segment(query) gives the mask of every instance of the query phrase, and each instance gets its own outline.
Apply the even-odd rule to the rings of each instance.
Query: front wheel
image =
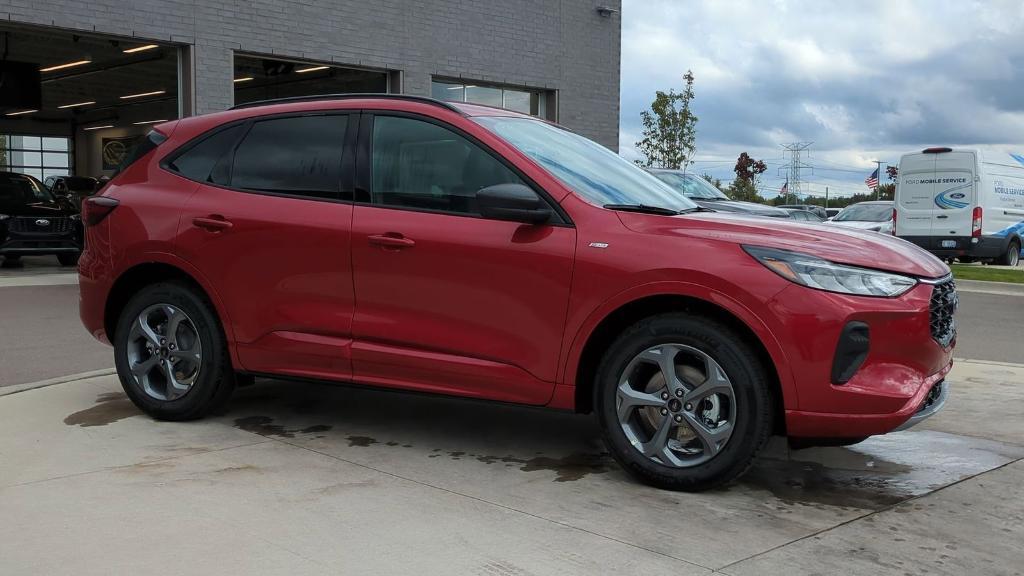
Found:
[[[234,373],[230,363],[226,342],[216,314],[205,296],[190,286],[173,282],[149,285],[133,297],[122,311],[114,336],[115,364],[123,388],[135,405],[152,417],[163,420],[188,420],[198,418],[223,406],[230,396],[234,386]]]
[[[1021,246],[1018,240],[1015,239],[1010,241],[1005,254],[1003,254],[999,260],[999,264],[1008,266],[1015,267],[1019,264]]]
[[[625,331],[607,351],[596,376],[598,415],[610,453],[629,473],[654,486],[671,490],[700,491],[721,485],[744,473],[771,434],[773,421],[772,403],[766,370],[752,348],[730,328],[706,317],[672,313],[646,318]]]

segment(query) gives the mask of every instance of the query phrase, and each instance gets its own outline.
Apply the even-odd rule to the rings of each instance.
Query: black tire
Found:
[[[1019,262],[1019,258],[1021,247],[1019,240],[1014,239],[1009,242],[1006,252],[999,258],[998,263],[999,265],[1010,266],[1016,266]]]
[[[598,369],[595,385],[595,403],[605,442],[610,452],[623,468],[643,482],[664,489],[686,491],[700,491],[720,486],[743,474],[766,443],[773,429],[772,392],[766,369],[753,349],[730,328],[710,318],[680,313],[669,313],[646,318],[627,329],[607,350]],[[669,466],[645,456],[630,443],[619,421],[617,411],[617,390],[619,379],[633,358],[654,346],[671,343],[688,346],[698,350],[717,362],[732,383],[736,406],[732,435],[718,453],[705,462],[687,467]]]
[[[6,255],[8,256],[4,256],[4,260],[8,262],[17,262],[21,260],[21,255]]]
[[[212,306],[204,294],[189,285],[172,281],[148,286],[139,291],[126,305],[118,321],[114,338],[115,364],[124,391],[137,407],[154,418],[161,420],[178,421],[193,420],[223,408],[233,392],[235,380],[225,337],[221,326]],[[168,304],[181,310],[188,316],[194,326],[202,351],[199,370],[191,387],[184,395],[172,400],[157,399],[146,393],[130,372],[128,354],[129,336],[132,325],[142,312],[157,304]]]
[[[78,261],[80,257],[80,253],[63,253],[57,255],[57,259],[61,266],[72,266],[77,265]]]

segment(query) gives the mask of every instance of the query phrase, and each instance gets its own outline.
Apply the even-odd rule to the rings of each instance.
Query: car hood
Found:
[[[27,216],[54,217],[69,216],[78,212],[64,204],[53,202],[45,202],[25,204],[17,203],[16,204],[0,202],[0,213],[9,216]]]
[[[937,278],[949,274],[949,269],[941,260],[913,244],[892,236],[855,228],[775,219],[754,218],[721,213],[700,212],[678,216],[660,216],[619,212],[619,217],[625,226],[639,233],[660,235],[703,238],[745,245],[762,246],[805,253],[835,262],[929,278]]]
[[[867,230],[877,230],[886,227],[888,222],[855,221],[830,221],[829,224],[839,226]]]
[[[754,214],[759,216],[788,217],[788,215],[785,211],[772,207],[761,204],[750,202],[727,200],[703,200],[690,198],[692,201],[703,207],[722,212]]]

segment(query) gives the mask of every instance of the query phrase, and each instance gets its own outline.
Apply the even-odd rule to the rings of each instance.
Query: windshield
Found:
[[[644,205],[678,211],[694,209],[696,205],[647,172],[593,141],[538,120],[516,117],[475,117],[475,121],[491,130],[545,168],[554,176],[589,202],[599,206],[610,204]]]
[[[0,175],[0,203],[11,205],[18,205],[53,201],[52,197],[42,184],[30,176],[19,174],[8,173]]]
[[[657,171],[652,173],[655,177],[664,182],[690,199],[709,200],[719,199],[722,200],[729,200],[728,196],[709,183],[704,178],[691,174],[685,174],[674,172],[663,172]]]
[[[892,206],[887,204],[862,204],[848,207],[833,218],[833,221],[853,221],[884,222],[890,220],[892,215]]]

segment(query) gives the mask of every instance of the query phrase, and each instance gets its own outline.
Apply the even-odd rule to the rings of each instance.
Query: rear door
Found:
[[[353,301],[350,248],[352,160],[356,123],[348,114],[331,112],[267,117],[229,127],[213,135],[167,163],[167,167],[202,183],[182,211],[177,248],[181,256],[195,265],[217,290],[233,333],[240,366],[246,371],[328,379],[351,378],[350,348]]]
[[[946,152],[935,154],[935,166],[933,190],[935,208],[933,212],[932,233],[940,249],[964,249],[969,247],[967,238],[971,237],[973,208],[976,204],[975,166],[977,161],[973,152]]]
[[[934,201],[935,154],[910,154],[902,157],[899,167],[899,178],[896,195],[897,215],[896,231],[899,237],[912,237],[921,239],[918,243],[928,243],[931,236],[936,207]],[[925,244],[926,249],[932,247]]]

